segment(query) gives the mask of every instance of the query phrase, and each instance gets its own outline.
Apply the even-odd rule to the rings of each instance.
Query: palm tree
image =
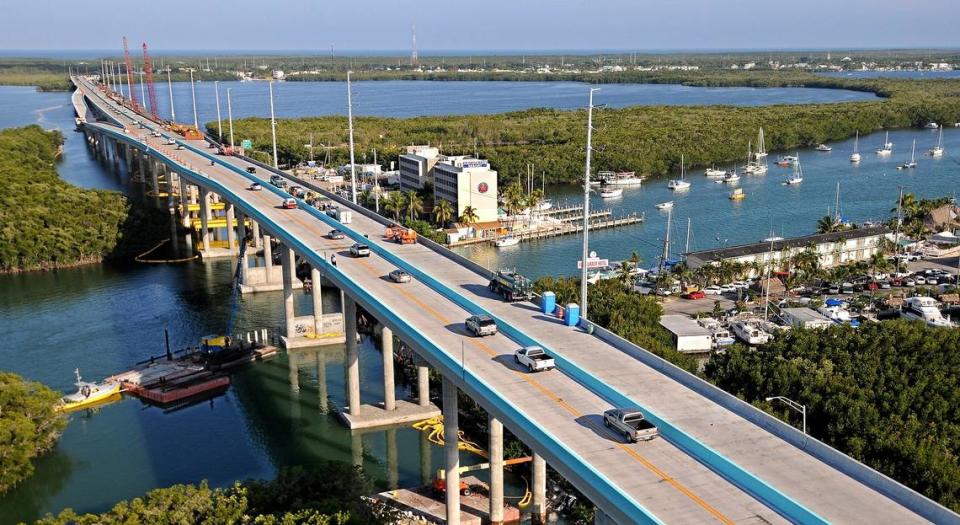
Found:
[[[463,211],[461,215],[459,220],[463,223],[469,225],[478,222],[479,218],[477,214],[477,210],[471,206],[466,206]]]
[[[396,192],[390,192],[384,200],[384,210],[392,214],[395,221],[398,220],[405,207],[405,199],[402,193]]]
[[[435,220],[439,226],[443,227],[445,225],[451,220],[453,213],[452,204],[446,200],[439,200],[434,207],[433,211]]]
[[[423,202],[417,193],[413,191],[407,192],[406,207],[410,219],[413,220],[417,219],[423,210]]]
[[[877,251],[871,255],[869,262],[872,272],[873,279],[876,280],[877,271],[883,272],[888,271],[891,265],[885,254],[881,251]]]
[[[633,266],[635,268],[639,268],[639,266],[643,260],[637,251],[633,250],[630,255],[629,261]]]
[[[524,206],[525,197],[519,182],[514,182],[506,187],[501,194],[501,200],[504,208],[508,215],[512,216],[517,214]]]
[[[825,233],[829,233],[841,231],[842,227],[842,223],[837,220],[834,216],[827,215],[818,220],[817,225],[817,232],[822,234]]]

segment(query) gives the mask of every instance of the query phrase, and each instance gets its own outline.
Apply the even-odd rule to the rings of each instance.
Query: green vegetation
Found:
[[[921,322],[892,321],[880,323],[868,323],[857,329],[837,325],[824,331],[793,329],[756,350],[736,345],[721,354],[716,354],[706,366],[705,375],[723,389],[797,424],[797,415],[763,401],[767,396],[782,395],[807,405],[807,427],[811,435],[956,511],[960,509],[960,402],[960,379],[956,372],[960,367],[960,331],[925,327]]]
[[[368,525],[394,522],[393,512],[362,499],[372,491],[372,485],[359,469],[330,462],[309,471],[299,468],[281,471],[276,480],[268,481],[248,481],[221,489],[211,489],[205,481],[197,485],[178,485],[151,491],[143,498],[120,502],[109,511],[99,514],[78,515],[71,509],[65,510],[55,517],[50,515],[38,521],[37,525],[113,525],[143,523],[160,523],[174,525],[224,525],[240,523],[264,525]]]
[[[28,381],[13,373],[0,372],[0,495],[30,476],[34,470],[32,460],[53,448],[66,424],[66,419],[54,409],[60,395],[39,382]]]
[[[124,196],[115,192],[77,188],[59,178],[55,166],[64,137],[57,131],[47,132],[36,126],[0,130],[0,176],[3,180],[4,190],[0,195],[0,272],[9,272],[62,267],[95,262],[108,258],[122,259],[143,250],[155,237],[153,230],[162,229],[166,222],[157,223],[156,213],[143,210],[132,210]]]
[[[950,123],[960,121],[960,80],[856,80],[818,77],[810,74],[769,72],[681,73],[650,75],[631,73],[603,75],[602,81],[667,82],[700,85],[807,86],[852,89],[875,92],[886,99],[862,102],[750,107],[714,106],[645,106],[601,110],[595,117],[595,165],[598,170],[627,170],[647,174],[663,174],[679,168],[681,153],[692,167],[738,162],[745,159],[749,140],[755,140],[759,127],[764,127],[768,150],[787,150],[845,138],[881,129],[918,126],[931,121]],[[361,151],[376,148],[379,157],[387,161],[395,159],[407,144],[440,143],[448,154],[477,152],[491,161],[505,181],[516,180],[526,173],[527,163],[534,160],[551,182],[574,182],[581,176],[585,143],[585,116],[582,111],[534,109],[501,114],[405,118],[356,117],[354,134]],[[309,158],[305,136],[332,147],[333,162],[347,163],[347,122],[343,116],[279,120],[277,127],[280,163],[295,164]],[[271,145],[269,120],[251,118],[235,121],[235,134],[261,145]],[[214,122],[206,127],[212,133],[217,129]]]

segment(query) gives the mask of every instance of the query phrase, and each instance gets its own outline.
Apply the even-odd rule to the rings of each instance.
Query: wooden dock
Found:
[[[543,229],[524,232],[516,232],[511,235],[523,241],[544,239],[563,235],[579,233],[583,231],[583,224],[575,221],[564,222],[557,227],[548,229]],[[591,231],[602,229],[631,225],[641,223],[645,220],[644,214],[631,213],[631,214],[617,218],[601,218],[597,220],[591,220],[590,225]]]

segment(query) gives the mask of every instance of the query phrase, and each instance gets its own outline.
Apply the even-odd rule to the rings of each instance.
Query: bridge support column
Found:
[[[150,177],[151,189],[155,197],[159,198],[160,194],[159,187],[159,180],[158,175],[159,167],[157,162],[152,159],[149,160],[150,168]]]
[[[350,415],[355,416],[359,415],[360,407],[360,387],[359,364],[359,355],[357,341],[357,319],[356,304],[353,299],[348,296],[345,298],[343,311],[344,319],[346,354],[347,394],[348,408]]]
[[[208,252],[211,248],[211,238],[208,226],[209,214],[209,192],[206,188],[200,187],[200,208],[201,230],[201,238],[203,246],[203,252]]]
[[[396,409],[394,374],[394,362],[393,333],[390,328],[383,326],[381,333],[381,339],[383,366],[384,410],[391,411]]]
[[[322,288],[321,275],[319,269],[315,267],[311,267],[312,299],[314,327],[314,332],[317,337],[323,335],[323,317],[322,294]]]
[[[417,366],[418,384],[418,402],[419,406],[424,407],[429,406],[430,402],[429,389],[429,367],[425,362],[421,361]]]
[[[259,224],[251,219],[252,225],[252,233],[253,245],[255,249],[260,249],[262,245],[262,240],[260,234],[260,229]]]
[[[248,256],[244,246],[247,242],[246,223],[245,225],[246,218],[244,213],[240,212],[237,217],[238,221],[237,226],[238,240],[239,242],[238,247],[242,253],[240,262],[241,270],[241,284],[243,284],[247,281],[248,261]]]
[[[295,315],[293,292],[294,263],[295,257],[293,250],[283,245],[281,252],[285,317],[285,330],[287,341],[291,340],[296,336]]]
[[[265,234],[263,237],[263,248],[265,264],[266,278],[266,282],[270,282],[273,271],[273,263],[272,246],[271,237]]]
[[[546,513],[546,463],[544,458],[538,454],[534,452],[532,464],[532,518],[535,523],[545,523]]]
[[[138,165],[139,175],[142,180],[146,182],[147,175],[146,164],[146,154],[142,151],[138,150]]]
[[[387,486],[388,490],[397,490],[399,478],[398,463],[397,434],[397,428],[391,428],[386,430],[386,450]]]
[[[491,525],[501,525],[504,519],[503,492],[503,425],[499,420],[491,416],[489,420],[489,451],[490,473],[489,508],[489,517]]]
[[[452,380],[444,377],[442,381],[444,432],[445,481],[446,487],[446,525],[460,525],[460,480],[459,467],[457,389]]]
[[[236,233],[234,229],[235,217],[235,210],[233,204],[229,202],[226,202],[226,215],[227,225],[226,230],[229,250],[235,250],[237,247]]]
[[[188,228],[191,226],[191,217],[189,209],[190,198],[191,192],[188,184],[185,178],[180,177],[180,196],[181,216],[183,227]]]
[[[128,174],[128,176],[132,174],[133,164],[133,148],[129,145],[125,145],[123,149],[124,153],[124,157],[126,162],[126,167]]]

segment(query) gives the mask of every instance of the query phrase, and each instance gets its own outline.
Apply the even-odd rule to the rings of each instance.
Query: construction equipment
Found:
[[[230,146],[220,145],[218,148],[218,154],[226,156],[235,156],[239,155],[239,148],[235,148]]]
[[[127,36],[123,36],[122,38],[124,53],[124,60],[125,64],[128,87],[130,101],[135,110],[139,110],[139,105],[133,85],[133,64],[129,52],[127,40]]]
[[[142,47],[144,62],[149,100],[149,107],[151,115],[154,119],[158,119],[158,107],[157,96],[154,83],[152,61],[149,55],[146,42],[142,42]]]
[[[446,492],[446,480],[445,475],[446,473],[444,469],[439,469],[437,472],[432,484],[433,490],[440,495]],[[459,467],[457,471],[461,474],[470,472],[489,469],[492,465],[488,462],[474,465]],[[530,456],[508,459],[503,461],[504,467],[519,464],[531,462],[533,458]],[[461,479],[460,484],[460,491],[462,495],[469,496],[473,489],[465,482]]]
[[[532,282],[527,278],[513,270],[508,270],[500,269],[490,281],[488,285],[489,290],[502,296],[505,300],[510,301],[528,300],[533,298],[533,291]]]
[[[203,140],[203,134],[198,129],[191,126],[187,126],[182,124],[171,123],[167,128],[171,131],[181,135],[188,140]]]
[[[387,228],[384,235],[385,238],[400,244],[415,244],[417,241],[417,234],[415,230],[394,225]]]

